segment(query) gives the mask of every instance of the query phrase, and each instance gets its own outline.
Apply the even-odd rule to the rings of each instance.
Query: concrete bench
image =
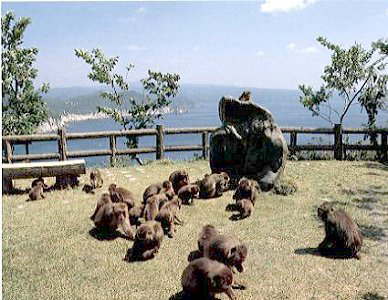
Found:
[[[7,193],[12,192],[13,188],[12,180],[15,179],[35,178],[44,177],[56,177],[55,187],[60,189],[65,188],[68,186],[72,186],[78,185],[78,176],[86,173],[86,166],[85,162],[82,158],[81,160],[50,161],[48,162],[18,163],[6,164],[2,164],[2,171],[3,193]]]

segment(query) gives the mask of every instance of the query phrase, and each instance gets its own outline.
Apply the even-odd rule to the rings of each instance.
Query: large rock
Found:
[[[243,176],[257,180],[263,190],[270,190],[278,180],[282,174],[284,169],[288,152],[287,144],[283,136],[281,131],[274,122],[272,114],[266,109],[250,101],[236,99],[232,97],[224,97],[220,99],[219,108],[219,115],[223,125],[212,134],[210,140],[210,166],[213,172],[227,171],[232,178],[237,180]]]

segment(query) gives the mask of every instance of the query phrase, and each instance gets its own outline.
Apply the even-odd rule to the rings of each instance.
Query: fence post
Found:
[[[383,161],[388,161],[388,147],[387,138],[387,134],[386,132],[382,132],[381,135],[381,143],[382,153],[382,157]]]
[[[290,142],[291,154],[294,155],[295,155],[296,151],[297,139],[297,132],[291,132],[290,135]]]
[[[156,158],[157,160],[162,159],[164,159],[164,138],[163,125],[157,125],[156,127],[157,131],[156,140]]]
[[[67,152],[66,135],[65,128],[61,127],[59,128],[58,129],[58,146],[59,156],[59,160],[66,160],[67,158]]]
[[[116,136],[111,135],[109,138],[110,142],[110,148],[111,152],[110,161],[110,166],[113,167],[116,163],[116,150],[117,152],[116,145]]]
[[[12,163],[12,159],[13,153],[11,144],[9,140],[7,140],[5,141],[6,145],[6,157],[7,163]]]
[[[335,124],[334,127],[334,158],[337,160],[342,160],[343,154],[342,132],[342,125],[340,124]]]
[[[208,159],[208,150],[209,146],[208,141],[208,132],[206,131],[202,133],[202,156],[204,159]]]

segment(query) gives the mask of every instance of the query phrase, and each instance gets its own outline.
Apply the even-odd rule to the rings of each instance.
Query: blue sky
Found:
[[[39,71],[38,83],[49,82],[51,87],[84,86],[93,85],[87,77],[88,68],[85,63],[74,55],[74,48],[92,49],[101,48],[108,56],[119,55],[121,71],[128,62],[135,64],[135,68],[129,75],[130,82],[146,77],[148,69],[166,72],[176,72],[180,74],[182,83],[193,83],[231,85],[246,87],[295,89],[302,83],[318,86],[323,68],[329,61],[330,53],[314,40],[321,35],[325,36],[331,41],[347,46],[357,41],[369,47],[371,42],[388,36],[388,0],[264,0],[257,2],[74,2],[2,2],[2,14],[11,9],[18,16],[31,16],[32,22],[25,35],[25,46],[36,46],[40,50],[36,66]]]

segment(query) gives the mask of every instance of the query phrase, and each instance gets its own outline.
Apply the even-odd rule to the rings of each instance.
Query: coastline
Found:
[[[48,133],[56,131],[61,127],[65,127],[68,123],[75,122],[90,120],[103,119],[109,119],[110,117],[104,113],[100,112],[101,113],[95,112],[86,114],[82,114],[66,113],[66,112],[60,116],[60,118],[49,117],[49,119],[41,125],[38,128],[36,133]],[[164,115],[171,114],[180,114],[187,113],[188,109],[185,107],[166,107],[156,111],[149,112],[149,114],[160,114]],[[129,116],[129,114],[124,114],[125,116]]]

